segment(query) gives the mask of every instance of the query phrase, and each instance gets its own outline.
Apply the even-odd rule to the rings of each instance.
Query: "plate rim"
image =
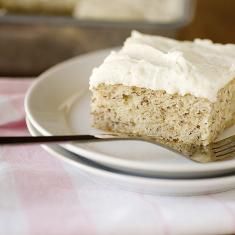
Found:
[[[217,190],[205,193],[201,192],[196,192],[190,193],[190,189],[186,192],[180,193],[182,192],[173,192],[169,193],[165,191],[166,192],[159,192],[159,195],[178,196],[191,196],[204,195],[214,193],[219,193],[224,192],[235,189],[235,174],[230,174],[223,176],[213,177],[194,179],[174,179],[153,177],[149,177],[130,175],[124,172],[113,172],[110,168],[110,170],[94,167],[89,165],[78,162],[67,157],[60,152],[55,149],[55,148],[59,149],[60,148],[69,154],[73,154],[67,150],[56,144],[55,143],[54,147],[47,145],[42,145],[42,148],[54,156],[58,157],[61,160],[76,167],[79,165],[79,169],[89,169],[87,171],[92,171],[92,174],[101,174],[102,177],[109,177],[121,180],[127,181],[127,179],[131,183],[146,183],[146,180],[152,186],[157,183],[162,187],[166,187],[171,188],[173,183],[175,187],[181,187],[187,190],[189,183],[191,188],[195,187],[199,188],[204,186],[205,188],[209,185],[213,185],[218,187],[218,184],[222,186],[227,184],[234,185],[227,188],[226,187],[221,190],[217,189]],[[32,136],[38,135],[34,132],[36,131],[40,135],[40,131],[36,129],[26,116],[26,120],[27,128]]]

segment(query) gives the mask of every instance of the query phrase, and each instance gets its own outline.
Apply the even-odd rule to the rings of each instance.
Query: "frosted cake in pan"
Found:
[[[224,45],[213,43],[209,40],[179,41],[158,36],[145,35],[134,31],[124,44],[120,51],[111,53],[99,67],[94,69],[90,79],[90,89],[92,93],[92,101],[91,105],[94,127],[108,131],[132,134],[138,136],[146,136],[171,146],[180,151],[191,155],[198,146],[205,146],[214,141],[225,128],[233,123],[235,111],[235,45],[229,44]]]

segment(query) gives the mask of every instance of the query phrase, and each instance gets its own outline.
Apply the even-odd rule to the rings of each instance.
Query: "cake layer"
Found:
[[[214,141],[220,132],[222,132],[226,126],[233,118],[234,107],[233,98],[235,91],[235,79],[218,92],[218,99],[215,103],[203,98],[197,98],[191,95],[181,96],[177,94],[172,95],[162,91],[157,91],[149,89],[119,85],[112,85],[100,84],[97,88],[93,89],[92,100],[93,125],[97,128],[114,132],[129,133],[136,135],[147,136],[161,139],[173,142],[181,142],[185,144],[200,145],[206,145]]]
[[[44,0],[0,0],[0,8],[11,11],[15,11],[17,12],[21,11],[26,12],[42,12],[63,14],[72,13],[72,12],[76,5],[79,0],[50,0],[52,1]]]
[[[221,88],[225,87],[228,83],[234,79],[235,75],[235,45],[229,44],[224,45],[220,44],[215,44],[208,40],[203,40],[197,39],[193,42],[185,41],[177,41],[172,39],[156,36],[145,35],[134,31],[131,36],[126,41],[123,48],[118,52],[113,52],[107,57],[102,65],[94,70],[90,80],[90,88],[93,89],[103,83],[107,85],[113,85],[120,84],[126,86],[132,86],[154,90],[163,90],[170,94],[178,94],[182,96],[188,94],[201,98],[205,98],[212,102],[216,102],[217,98],[217,94]]]

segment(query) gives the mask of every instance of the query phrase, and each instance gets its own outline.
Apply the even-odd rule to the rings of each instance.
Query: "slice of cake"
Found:
[[[178,41],[172,39],[156,36],[145,35],[134,31],[121,50],[117,52],[113,52],[108,56],[100,67],[95,68],[90,79],[90,89],[92,93],[92,101],[91,106],[94,127],[107,131],[132,134],[139,136],[147,136],[169,145],[185,153],[193,153],[198,146],[205,146],[214,141],[221,132],[233,121],[235,110],[235,45],[227,44],[228,45],[215,44],[208,40]]]

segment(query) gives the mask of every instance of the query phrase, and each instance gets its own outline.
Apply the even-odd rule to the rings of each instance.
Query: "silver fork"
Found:
[[[210,159],[211,160],[205,160],[205,162],[208,161],[215,161],[222,160],[222,159],[235,157],[235,135],[228,137],[219,141],[217,141],[206,146],[201,146],[197,151],[202,153],[207,154]],[[130,135],[111,134],[103,134],[102,137],[103,138],[107,135],[107,140],[111,136],[116,138],[116,140],[124,139],[125,140],[139,140],[152,143],[167,149],[173,152],[175,152],[187,157],[194,161],[198,162],[202,162],[204,161],[200,158],[195,157],[197,156],[192,156],[188,154],[184,154],[170,147],[160,143],[148,137],[138,137]]]
[[[175,152],[190,158],[191,160],[200,161],[195,158],[193,158],[163,144],[159,143],[152,139],[148,137],[140,137],[132,135],[126,134],[103,133],[105,134],[89,135],[67,135],[45,136],[8,136],[0,137],[0,145],[7,145],[30,144],[43,144],[63,142],[79,142],[96,141],[94,142],[101,141],[106,141],[129,140],[136,140],[148,142],[152,143],[167,149],[173,152]],[[222,160],[220,159],[235,157],[235,134],[225,139],[212,143],[207,146],[203,146],[203,151],[210,155],[211,160]]]

